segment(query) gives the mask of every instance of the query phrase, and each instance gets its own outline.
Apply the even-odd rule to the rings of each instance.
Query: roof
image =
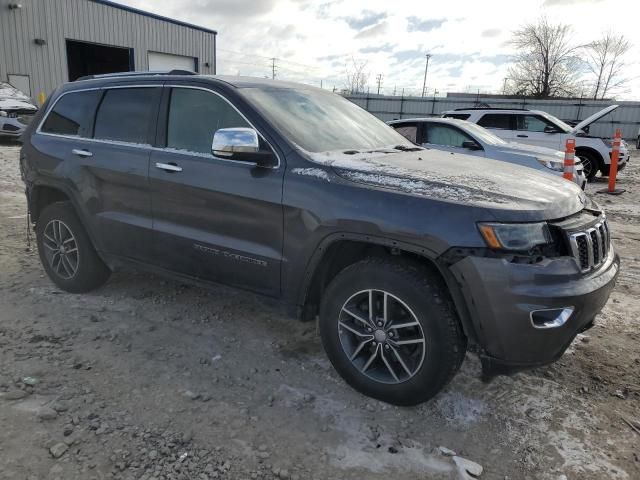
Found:
[[[119,9],[133,13],[149,17],[154,19],[197,30],[215,35],[217,35],[217,31],[209,29],[192,24],[156,14],[128,6],[108,0],[90,0],[92,2]]]

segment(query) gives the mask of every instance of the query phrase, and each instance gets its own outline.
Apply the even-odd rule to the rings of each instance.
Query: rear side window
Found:
[[[54,107],[48,115],[40,130],[45,133],[84,137],[90,137],[91,122],[94,115],[96,106],[101,92],[97,90],[68,93],[64,95],[56,102]]]
[[[486,128],[490,128],[510,130],[513,129],[511,119],[512,115],[508,114],[486,114],[476,123],[479,125]]]
[[[215,131],[222,128],[245,127],[250,128],[250,126],[238,112],[226,101],[217,95],[203,90],[180,88],[174,88],[171,93],[167,130],[167,147],[182,150],[201,153],[211,153],[212,142]]]
[[[456,113],[451,113],[447,114],[444,114],[443,117],[446,118],[450,118],[462,120],[467,120],[470,116],[470,114]]]
[[[404,124],[400,125],[392,125],[395,130],[408,140],[414,143],[417,143],[417,135],[418,129],[417,125],[413,124]]]
[[[158,88],[149,88],[120,88],[106,90],[97,112],[94,133],[94,138],[104,140],[111,140],[131,143],[148,144],[148,134],[152,121],[152,114]]]

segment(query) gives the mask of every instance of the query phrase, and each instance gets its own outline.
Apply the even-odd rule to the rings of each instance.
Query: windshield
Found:
[[[339,95],[317,89],[263,88],[246,88],[239,90],[252,104],[290,140],[308,152],[322,152],[336,150],[369,150],[392,146],[405,146],[410,148],[415,146],[386,124],[361,108]]]
[[[485,128],[473,123],[464,121],[464,126],[469,133],[477,137],[485,143],[492,145],[503,145],[507,143],[503,140],[486,129]]]
[[[569,133],[571,132],[573,127],[572,127],[556,117],[545,112],[539,112],[540,116],[541,115],[554,124],[559,128],[565,133]]]

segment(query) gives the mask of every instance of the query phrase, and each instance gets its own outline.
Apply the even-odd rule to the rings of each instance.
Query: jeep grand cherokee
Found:
[[[162,74],[121,74],[85,78],[58,88],[26,132],[20,165],[43,266],[53,283],[70,292],[86,292],[104,284],[113,270],[132,265],[203,283],[223,283],[272,297],[289,306],[300,319],[319,321],[321,341],[334,367],[350,385],[367,395],[398,405],[416,404],[434,396],[457,372],[468,348],[479,354],[486,374],[545,364],[559,358],[578,332],[590,327],[607,300],[620,267],[605,215],[576,185],[520,166],[417,147],[382,122],[340,96],[310,86],[242,77],[215,77],[173,72]]]

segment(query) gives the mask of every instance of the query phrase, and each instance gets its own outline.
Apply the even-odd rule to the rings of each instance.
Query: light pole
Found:
[[[432,55],[428,53],[426,55],[426,62],[424,78],[423,82],[422,97],[424,97],[426,92],[426,82],[428,69],[429,61]]]

